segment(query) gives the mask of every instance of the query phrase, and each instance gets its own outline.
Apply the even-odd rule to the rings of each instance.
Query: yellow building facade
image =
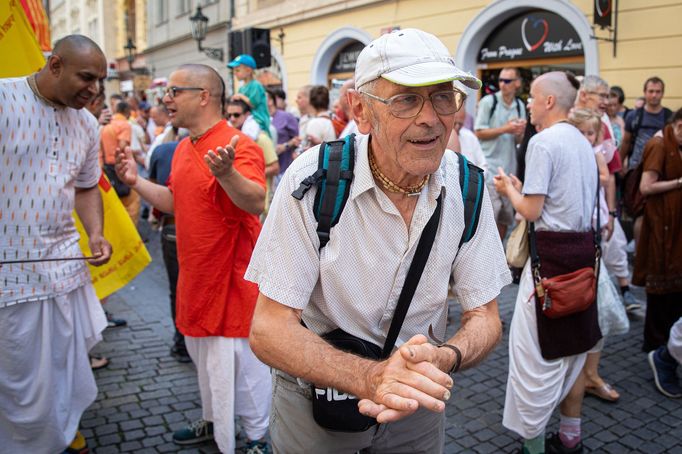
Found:
[[[313,1],[242,0],[238,6],[233,28],[261,27],[270,29],[273,59],[282,77],[282,83],[292,100],[299,87],[308,84],[330,84],[331,80],[348,78],[354,66],[354,58],[362,46],[390,29],[420,28],[440,37],[453,54],[459,66],[484,78],[501,66],[520,66],[532,75],[554,68],[572,69],[579,74],[598,74],[612,84],[624,88],[629,106],[643,91],[643,82],[650,76],[660,76],[666,83],[664,105],[674,109],[682,107],[682,61],[679,50],[682,46],[682,27],[678,26],[682,13],[682,0],[471,0]],[[616,43],[595,39],[614,37],[607,29],[593,28],[594,11],[609,13],[616,30]],[[470,98],[471,109],[477,100]]]

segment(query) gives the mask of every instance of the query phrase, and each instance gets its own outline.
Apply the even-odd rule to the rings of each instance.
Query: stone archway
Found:
[[[364,30],[349,26],[340,28],[328,35],[320,45],[312,63],[310,83],[314,85],[327,85],[327,80],[328,72],[334,58],[340,50],[353,41],[358,41],[366,45],[370,43],[373,38]]]
[[[457,47],[455,58],[458,66],[474,74],[476,73],[479,50],[490,33],[509,18],[530,9],[538,9],[550,11],[562,17],[571,24],[582,41],[585,63],[585,74],[599,74],[599,55],[597,41],[591,38],[592,29],[584,13],[572,3],[564,0],[499,0],[493,2],[479,13],[469,24],[464,31]],[[469,112],[474,112],[477,101],[476,96],[469,96],[466,107]]]

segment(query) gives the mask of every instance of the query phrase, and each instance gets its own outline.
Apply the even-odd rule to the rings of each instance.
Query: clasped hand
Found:
[[[424,335],[416,335],[403,345],[386,360],[375,364],[369,371],[367,379],[370,399],[362,399],[358,404],[360,413],[377,419],[379,423],[396,421],[413,414],[420,406],[435,412],[444,412],[445,402],[450,398],[453,379],[441,369],[447,370],[446,360],[439,348],[429,343]]]

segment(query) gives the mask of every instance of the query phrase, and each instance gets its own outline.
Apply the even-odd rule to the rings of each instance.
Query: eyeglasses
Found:
[[[597,95],[600,99],[607,100],[609,99],[609,93],[603,93],[591,91],[586,91],[587,94],[593,95]]]
[[[511,78],[513,79],[505,78],[498,78],[499,82],[505,84],[509,84],[519,79],[516,78]]]
[[[398,118],[405,119],[416,117],[422,110],[425,100],[424,96],[416,93],[399,94],[386,99],[374,95],[366,92],[360,92],[360,93],[387,105],[389,110],[392,115]],[[460,110],[467,96],[463,92],[456,90],[443,91],[435,92],[429,95],[430,101],[435,111],[441,115],[450,115],[455,113]]]
[[[180,91],[200,91],[205,90],[204,88],[200,87],[183,87],[171,86],[166,88],[165,93],[166,94],[168,95],[171,100],[175,98]]]
[[[241,113],[227,113],[227,117],[230,118],[238,118],[245,114]]]

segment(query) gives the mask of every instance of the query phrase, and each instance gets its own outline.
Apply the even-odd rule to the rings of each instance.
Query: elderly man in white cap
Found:
[[[479,363],[500,339],[501,327],[496,299],[510,278],[487,194],[481,182],[481,209],[474,236],[458,248],[464,233],[465,217],[458,156],[445,148],[457,113],[465,99],[464,93],[453,86],[455,80],[472,89],[480,89],[480,80],[457,68],[448,50],[434,35],[410,28],[381,36],[366,47],[357,58],[354,89],[348,95],[360,134],[353,139],[355,166],[345,207],[324,248],[319,239],[314,209],[316,191],[309,191],[298,200],[291,195],[318,167],[318,150],[303,154],[286,170],[245,277],[259,285],[260,292],[249,341],[255,354],[274,369],[273,411],[270,429],[274,451],[285,453],[312,452],[442,452],[444,447],[444,409],[454,387],[453,373]],[[421,275],[396,341],[396,349],[386,348],[395,310],[408,285],[417,254],[429,269]],[[435,340],[445,336],[449,284],[463,310],[460,330],[444,342]],[[385,350],[384,356],[352,354],[338,342],[342,338],[363,345],[370,351]],[[434,235],[432,251],[424,257],[419,252],[427,231]],[[346,408],[329,414],[328,407],[348,401],[354,416]],[[364,427],[350,427],[357,416],[368,421]]]

